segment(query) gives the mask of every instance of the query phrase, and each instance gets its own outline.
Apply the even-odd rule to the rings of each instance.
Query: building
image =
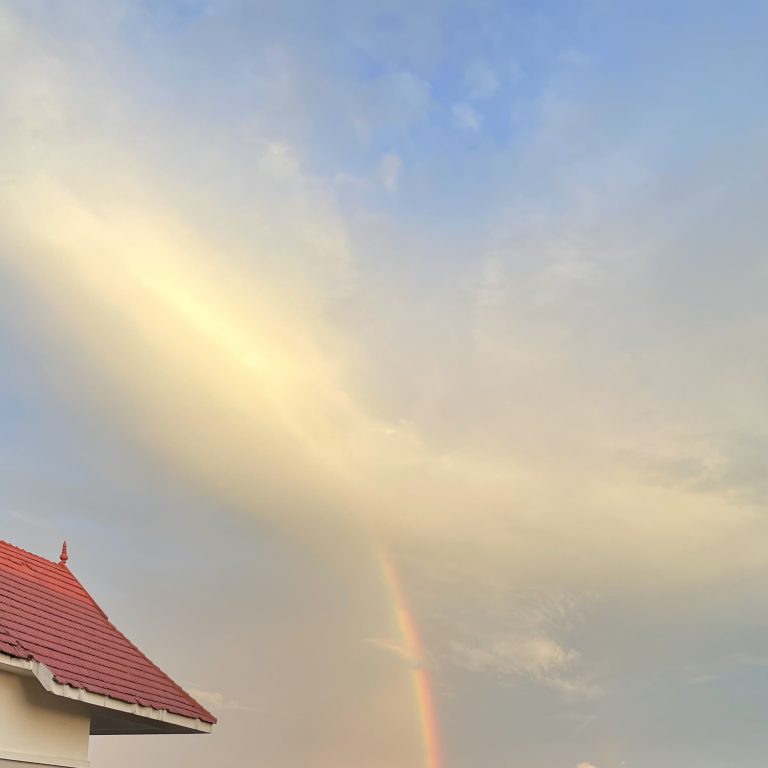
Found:
[[[217,720],[154,664],[114,626],[67,566],[67,550],[65,542],[58,564],[0,541],[0,768],[47,766],[88,767],[89,735],[110,734],[209,733]]]

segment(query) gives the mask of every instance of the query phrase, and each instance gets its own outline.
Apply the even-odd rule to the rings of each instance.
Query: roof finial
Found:
[[[67,544],[66,539],[63,544],[60,556],[60,563],[65,565],[68,559]]]

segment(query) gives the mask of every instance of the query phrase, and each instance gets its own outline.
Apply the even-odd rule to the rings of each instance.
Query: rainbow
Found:
[[[132,382],[123,365],[123,355],[112,358],[112,333],[92,333],[112,321],[121,337],[130,328],[130,338],[152,339],[152,344],[131,350],[138,360],[163,361],[166,377],[178,375],[179,390],[203,405],[201,411],[237,408],[236,429],[244,429],[240,413],[265,413],[265,424],[290,437],[355,500],[361,489],[358,472],[350,469],[349,445],[370,442],[375,449],[384,432],[383,425],[370,416],[339,386],[336,368],[320,347],[309,341],[303,314],[293,319],[280,302],[261,298],[254,303],[250,293],[236,288],[246,280],[224,271],[220,276],[204,257],[205,242],[198,242],[169,214],[167,227],[158,227],[158,219],[120,208],[103,211],[101,201],[92,211],[77,197],[52,186],[38,205],[48,225],[39,252],[51,254],[42,265],[31,260],[18,260],[18,269],[33,284],[46,274],[41,295],[48,298],[48,285],[57,284],[57,296],[71,292],[72,317],[64,316],[74,333],[114,379],[117,394],[148,404],[146,412],[162,416],[166,407],[170,425],[180,415],[175,389],[166,382],[156,391],[150,391],[143,376]],[[442,768],[441,746],[432,685],[424,661],[423,645],[395,565],[381,544],[374,544],[396,617],[402,648],[410,663],[426,768]],[[150,434],[163,436],[154,448],[176,461],[182,470],[193,468],[197,483],[212,471],[210,462],[188,445],[214,439],[232,440],[225,426],[208,437],[211,422],[204,418],[195,424],[198,440],[165,441],[178,430],[138,427],[141,442]],[[38,237],[38,219],[24,196],[17,199],[19,226]],[[81,314],[80,306],[105,312],[104,316]],[[210,361],[210,349],[216,351],[215,364]],[[221,486],[217,477],[211,487],[217,491]],[[135,419],[124,423],[136,430]],[[382,540],[372,531],[374,543]],[[116,414],[130,409],[114,408]]]
[[[424,661],[423,645],[405,594],[400,577],[391,558],[384,549],[380,547],[378,555],[385,581],[393,599],[397,624],[405,650],[413,665],[412,671],[415,688],[416,703],[419,715],[424,751],[425,768],[442,768],[443,764],[437,715],[432,686]]]

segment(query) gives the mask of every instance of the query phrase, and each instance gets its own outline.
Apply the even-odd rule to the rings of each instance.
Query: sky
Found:
[[[0,21],[0,537],[53,560],[67,538],[71,568],[124,632],[221,719],[212,736],[94,737],[92,768],[186,766],[236,768],[751,768],[764,765],[768,700],[768,234],[764,223],[768,192],[767,6],[762,2],[462,1],[156,0],[2,0]]]

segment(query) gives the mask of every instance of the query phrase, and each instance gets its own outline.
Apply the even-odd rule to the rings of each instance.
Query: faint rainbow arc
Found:
[[[190,338],[203,338],[217,347],[249,376],[263,383],[268,404],[280,417],[286,429],[307,448],[312,456],[323,460],[323,466],[337,473],[345,483],[350,484],[349,474],[341,471],[344,461],[328,462],[328,450],[294,414],[292,398],[302,381],[287,356],[279,356],[277,346],[267,344],[262,338],[254,339],[236,321],[216,299],[209,285],[194,280],[178,266],[158,264],[145,260],[136,263],[131,256],[128,285],[133,286],[139,296],[153,301],[177,319]],[[424,656],[423,645],[396,567],[384,548],[379,544],[378,558],[383,576],[389,590],[403,644],[411,662],[417,709],[420,722],[426,768],[443,768],[437,713],[432,686],[427,669],[423,666]],[[134,301],[118,305],[133,320],[148,321],[145,311],[146,301]],[[78,250],[70,272],[87,275],[93,261]],[[342,399],[341,405],[334,400],[332,405],[348,415],[355,415],[357,409]],[[86,296],[94,289],[89,278],[79,286]],[[362,426],[371,425],[363,418]]]
[[[407,653],[413,664],[412,672],[415,688],[415,693],[422,734],[426,768],[442,768],[443,764],[437,713],[431,680],[424,665],[424,650],[422,640],[410,608],[400,577],[392,560],[383,547],[379,547],[378,556],[385,580],[392,596],[398,628]]]

